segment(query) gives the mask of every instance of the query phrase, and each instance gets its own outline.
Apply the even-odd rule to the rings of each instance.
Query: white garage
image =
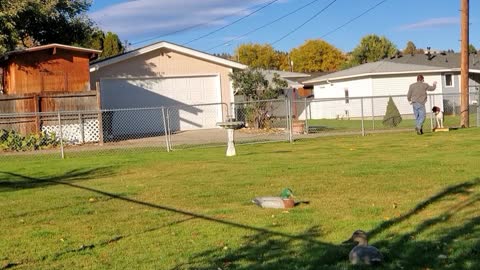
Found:
[[[220,86],[220,80],[218,75],[201,75],[197,76],[182,76],[146,78],[128,78],[102,79],[100,84],[101,106],[103,110],[114,110],[107,122],[110,126],[111,132],[115,135],[162,133],[164,129],[164,123],[162,113],[168,111],[169,127],[173,131],[212,128],[216,128],[216,122],[222,121],[222,114]],[[169,107],[164,111],[158,108]]]
[[[165,127],[172,131],[213,128],[217,128],[216,123],[225,119],[228,112],[226,104],[233,102],[233,90],[229,76],[234,70],[245,69],[245,65],[188,48],[167,42],[160,42],[111,58],[104,59],[90,64],[91,88],[95,89],[98,82],[102,109],[111,111],[105,114],[103,121],[104,137],[133,134],[156,134],[165,132]],[[168,107],[168,121],[163,121],[163,115],[160,107]]]

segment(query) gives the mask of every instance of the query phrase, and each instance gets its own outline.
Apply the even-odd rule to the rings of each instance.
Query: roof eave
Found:
[[[163,41],[130,52],[98,63],[92,64],[90,68],[91,72],[98,70],[103,67],[127,60],[135,56],[141,55],[158,49],[165,48],[169,49],[189,55],[196,57],[219,64],[238,69],[245,69],[248,67],[240,63],[221,58],[202,52],[189,48],[167,42]]]
[[[424,70],[420,71],[416,70],[409,71],[395,72],[381,72],[365,73],[347,76],[331,77],[318,80],[314,79],[302,82],[305,84],[315,84],[323,82],[353,78],[364,77],[373,76],[390,75],[401,74],[399,75],[405,74],[420,73],[418,72],[427,73],[449,72],[456,71],[458,71],[458,69],[440,69],[436,70]]]
[[[3,57],[7,57],[11,55],[21,54],[26,53],[40,51],[50,49],[56,49],[56,48],[74,51],[82,52],[90,54],[99,54],[102,52],[101,50],[91,49],[79,47],[72,46],[55,43],[51,43],[53,44],[50,44],[39,46],[24,49],[20,50],[11,51],[4,54]]]

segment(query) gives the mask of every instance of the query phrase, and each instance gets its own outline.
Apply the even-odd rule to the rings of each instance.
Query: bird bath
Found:
[[[218,122],[217,125],[227,130],[228,141],[227,142],[227,147],[226,156],[235,156],[236,152],[234,142],[234,129],[238,129],[244,125],[244,122],[240,121],[228,121],[224,122]]]

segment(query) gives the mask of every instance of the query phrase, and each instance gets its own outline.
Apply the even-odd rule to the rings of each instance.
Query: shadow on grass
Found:
[[[15,191],[15,190],[35,188],[61,184],[65,182],[80,181],[93,179],[93,178],[109,176],[113,173],[112,168],[108,167],[101,167],[85,170],[72,170],[62,175],[46,177],[30,177],[19,174],[8,172],[0,171],[0,192]]]
[[[480,185],[480,179],[476,179],[451,186],[421,202],[411,210],[397,218],[382,223],[369,232],[373,245],[377,246],[385,256],[385,263],[377,269],[477,269],[480,264],[480,218],[476,212],[480,204],[480,194],[472,190]],[[177,265],[174,269],[196,269],[200,270],[215,269],[235,269],[239,270],[256,269],[272,270],[277,269],[360,269],[368,267],[354,267],[348,264],[348,254],[351,246],[339,245],[317,242],[305,242],[298,239],[288,239],[262,232],[245,238],[241,247],[225,251],[220,248],[216,248],[204,251],[195,255],[189,263]],[[447,206],[432,217],[422,218],[426,209],[430,206],[437,206],[447,201]],[[391,232],[393,226],[400,226],[406,222],[410,231],[406,232]],[[312,228],[304,234],[314,239],[320,236],[316,227]],[[410,225],[414,218],[419,220],[414,225]],[[460,217],[462,221],[452,222]],[[421,238],[422,233],[427,236]],[[351,236],[346,234],[345,239]],[[360,228],[352,228],[352,231]]]
[[[88,180],[110,171],[103,168],[89,170],[79,171],[76,170],[68,172],[63,175],[50,177],[37,178],[23,175],[16,173],[0,171],[0,182],[4,189],[15,190],[15,189],[30,188],[52,185],[63,185],[69,187],[88,191],[105,196],[109,198],[157,209],[176,213],[187,216],[187,220],[194,219],[199,219],[222,224],[232,227],[240,228],[256,232],[263,235],[283,238],[291,240],[300,240],[303,242],[320,245],[326,244],[315,239],[313,234],[307,234],[297,235],[280,232],[229,221],[191,212],[162,205],[155,204],[134,199],[125,196],[112,193],[77,184],[71,181],[78,180]],[[147,232],[158,228],[146,230]]]
[[[383,222],[369,232],[372,244],[378,247],[385,256],[385,262],[379,269],[476,269],[480,263],[480,218],[477,213],[480,200],[480,193],[474,189],[480,185],[479,178],[451,186],[421,202],[411,210],[395,219]],[[215,269],[272,269],[362,269],[349,266],[347,259],[350,246],[323,242],[318,240],[321,236],[318,227],[313,226],[304,233],[291,234],[229,221],[170,207],[137,200],[120,195],[80,185],[71,181],[88,179],[103,171],[92,170],[88,171],[72,171],[64,175],[47,178],[35,178],[7,172],[1,172],[5,177],[15,179],[17,186],[2,185],[8,188],[23,188],[17,184],[22,182],[26,188],[49,184],[64,185],[69,187],[88,191],[122,201],[187,216],[186,221],[193,219],[200,219],[250,231],[251,235],[245,237],[239,248],[229,248],[217,247],[204,250],[192,256],[187,263],[177,265],[174,269],[196,269],[200,270]],[[442,207],[433,215],[424,215],[424,211],[431,207]],[[398,232],[392,227],[406,225],[408,232]],[[119,236],[112,240],[117,241],[129,236]],[[362,228],[351,228],[352,232]],[[345,234],[345,239],[351,236]],[[87,248],[94,248],[93,244]],[[0,181],[5,182],[0,176]]]

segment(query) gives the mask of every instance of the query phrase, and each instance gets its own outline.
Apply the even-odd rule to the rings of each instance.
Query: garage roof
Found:
[[[97,61],[92,62],[90,66],[90,72],[95,71],[103,67],[116,63],[144,54],[160,49],[165,48],[188,55],[201,59],[222,65],[234,68],[241,69],[245,69],[248,67],[240,63],[222,58],[203,52],[179,45],[171,43],[165,41],[161,41],[150,45],[127,52],[119,55]]]
[[[309,80],[302,82],[305,84],[314,84],[318,83],[327,82],[333,80],[349,79],[367,76],[389,75],[418,73],[419,72],[426,73],[443,72],[450,71],[453,69],[442,67],[410,64],[396,63],[388,61],[383,60],[380,61],[369,63],[364,64],[347,69],[332,73]]]
[[[101,53],[103,51],[99,50],[91,49],[73,46],[65,45],[63,44],[54,43],[50,44],[28,48],[20,49],[4,53],[0,58],[0,61],[3,61],[8,60],[9,57],[13,55],[22,54],[39,51],[50,49],[51,49],[55,52],[56,49],[61,49],[69,51],[75,51],[91,55],[91,58],[95,57]]]

